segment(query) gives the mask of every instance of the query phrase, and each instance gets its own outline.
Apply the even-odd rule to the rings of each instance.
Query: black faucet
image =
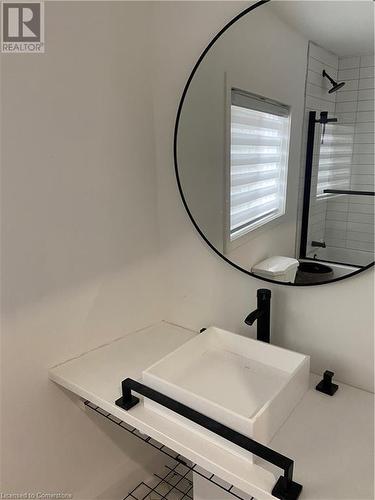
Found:
[[[250,326],[258,319],[257,328],[257,340],[265,342],[270,343],[270,311],[271,291],[268,289],[257,289],[257,309],[248,315],[245,320],[245,323]]]

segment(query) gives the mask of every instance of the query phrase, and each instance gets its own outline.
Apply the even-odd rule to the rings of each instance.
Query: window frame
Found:
[[[225,84],[226,92],[225,99],[226,103],[225,110],[226,132],[225,144],[224,181],[224,201],[224,233],[223,237],[224,245],[224,253],[228,254],[237,248],[284,222],[287,218],[287,198],[289,174],[289,167],[291,140],[292,110],[290,106],[243,89],[244,85],[240,86],[234,85],[227,73],[225,75]],[[286,164],[284,176],[285,184],[285,188],[283,213],[274,214],[270,214],[267,219],[249,231],[245,231],[235,239],[231,239],[231,121],[232,91],[234,90],[243,93],[288,110],[288,119],[289,117],[286,153]]]

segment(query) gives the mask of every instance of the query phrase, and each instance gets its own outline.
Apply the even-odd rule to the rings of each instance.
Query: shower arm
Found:
[[[324,78],[325,77],[328,78],[328,79],[331,83],[333,86],[337,85],[337,82],[331,77],[330,76],[324,69],[322,74]]]

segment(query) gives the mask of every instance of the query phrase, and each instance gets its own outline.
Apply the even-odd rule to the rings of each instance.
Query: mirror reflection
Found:
[[[202,234],[215,250],[237,266],[260,277],[279,282],[298,284],[316,284],[348,276],[371,265],[374,260],[374,6],[372,1],[278,1],[264,4],[239,19],[213,45],[197,69],[186,93],[178,126],[177,141],[177,169],[183,195],[191,215]]]

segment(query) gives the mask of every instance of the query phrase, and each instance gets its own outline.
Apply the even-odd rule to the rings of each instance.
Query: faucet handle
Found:
[[[334,377],[334,372],[327,370],[326,370],[323,375],[323,379],[325,383],[329,384],[332,383],[333,375]]]
[[[333,375],[334,377],[334,372],[327,370],[323,373],[323,378],[316,387],[316,390],[325,394],[332,396],[335,394],[338,389],[338,385],[332,383]]]

